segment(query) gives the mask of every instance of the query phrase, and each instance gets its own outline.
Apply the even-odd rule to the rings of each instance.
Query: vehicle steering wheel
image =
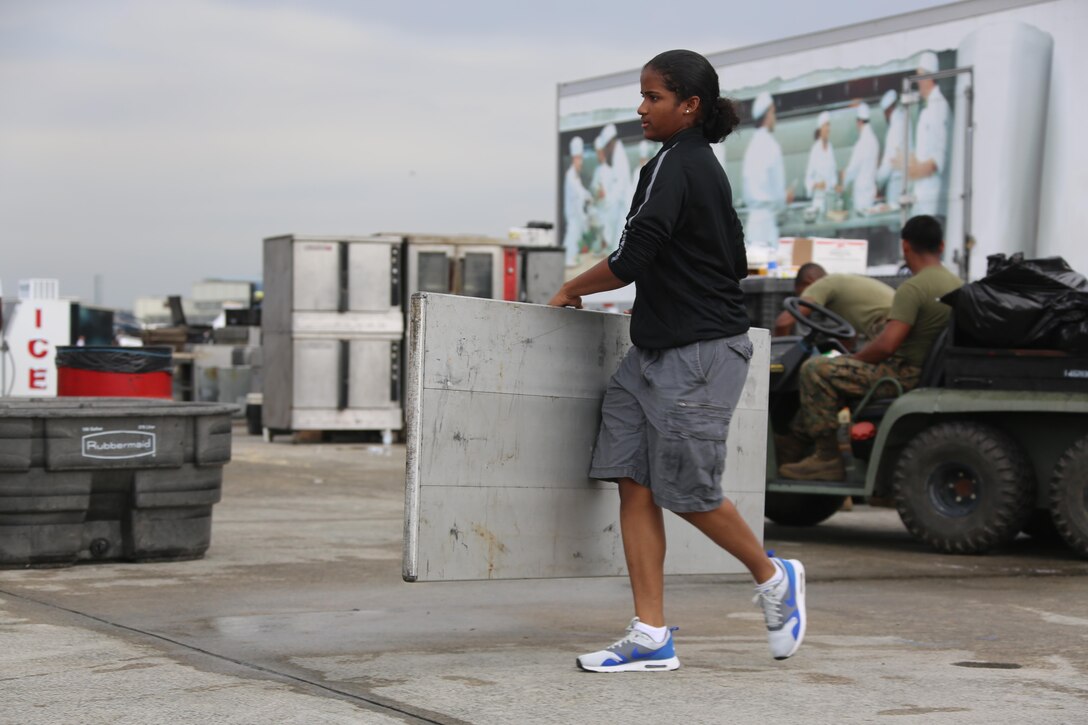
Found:
[[[856,336],[856,331],[850,323],[842,317],[823,306],[796,296],[786,298],[783,303],[785,310],[804,326],[812,330],[837,339],[850,339]],[[814,314],[806,316],[801,311],[802,307],[810,309]]]

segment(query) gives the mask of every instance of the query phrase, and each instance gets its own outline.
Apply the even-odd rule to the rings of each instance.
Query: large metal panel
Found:
[[[625,573],[615,485],[586,478],[604,387],[629,347],[628,316],[428,293],[412,298],[406,407],[408,447],[403,575],[409,581],[617,575]],[[769,336],[766,330],[751,330],[755,353],[749,376],[730,429],[723,487],[757,535],[762,536],[769,357]],[[741,573],[743,567],[678,517],[667,516],[667,573]]]

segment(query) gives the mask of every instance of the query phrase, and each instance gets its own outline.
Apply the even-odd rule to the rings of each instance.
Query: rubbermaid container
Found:
[[[214,403],[177,402],[135,398],[0,399],[0,567],[70,565],[82,560],[176,560],[201,558],[210,544],[212,507],[221,497],[223,467],[230,459],[233,406]]]
[[[172,348],[164,347],[58,346],[56,361],[58,371],[58,396],[63,397],[93,396],[120,397],[172,398]]]

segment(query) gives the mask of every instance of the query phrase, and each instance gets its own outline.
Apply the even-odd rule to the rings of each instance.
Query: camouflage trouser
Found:
[[[845,406],[862,398],[877,380],[884,377],[895,377],[906,391],[916,386],[920,376],[920,367],[893,358],[875,365],[844,356],[833,358],[818,356],[810,359],[803,364],[800,373],[800,417],[803,430],[811,437],[816,438],[836,433],[838,426],[838,412]],[[893,397],[897,394],[894,385],[885,383],[875,393],[874,398]]]

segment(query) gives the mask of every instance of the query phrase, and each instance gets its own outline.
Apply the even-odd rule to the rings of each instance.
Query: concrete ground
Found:
[[[573,657],[617,639],[631,613],[625,579],[406,584],[400,579],[404,446],[265,443],[236,428],[234,459],[226,468],[223,501],[215,509],[212,547],[203,560],[171,563],[93,564],[61,569],[0,571],[0,723],[572,723],[605,722],[743,723],[786,722],[1075,723],[1088,721],[1088,562],[1075,559],[1063,548],[1022,538],[999,554],[977,557],[937,555],[910,540],[893,511],[859,506],[809,530],[767,526],[767,547],[806,562],[810,622],[805,645],[793,659],[777,663],[768,654],[760,612],[750,603],[750,585],[714,577],[674,577],[668,583],[668,611],[683,666],[677,672],[599,675],[577,671]]]

